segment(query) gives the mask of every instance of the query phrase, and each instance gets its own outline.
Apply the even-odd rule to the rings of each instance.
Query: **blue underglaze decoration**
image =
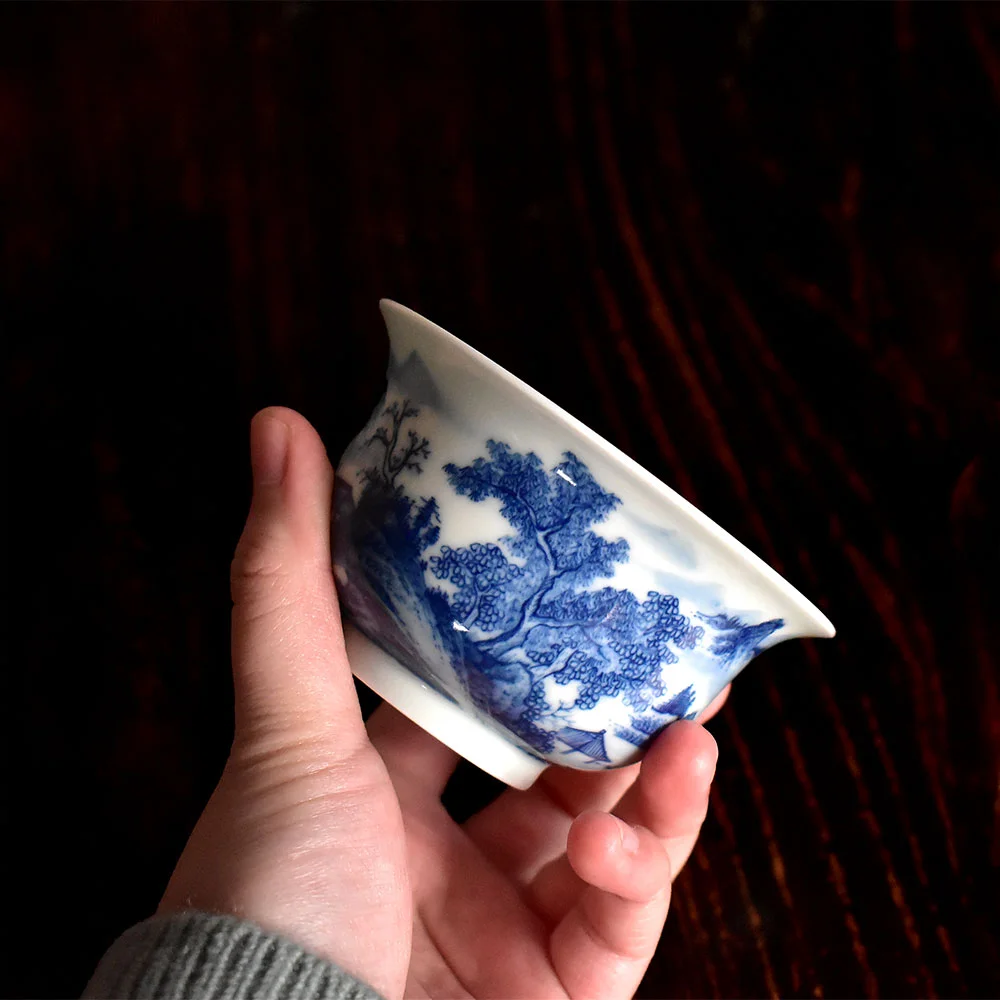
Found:
[[[453,491],[474,503],[495,500],[512,531],[502,538],[457,548],[439,544],[442,514],[436,498],[419,496],[419,476],[431,453],[431,443],[408,426],[420,411],[410,400],[391,402],[363,446],[364,466],[357,504],[349,484],[337,482],[337,559],[342,597],[363,632],[447,698],[455,678],[438,676],[413,636],[415,621],[476,706],[538,755],[567,756],[579,766],[614,766],[605,731],[576,726],[580,713],[609,698],[621,702],[629,724],[615,725],[610,735],[641,748],[671,720],[693,717],[697,694],[694,684],[668,691],[665,667],[692,652],[726,672],[745,664],[783,623],[780,618],[752,625],[729,613],[684,615],[677,596],[650,590],[644,598],[606,583],[629,558],[628,541],[606,539],[592,529],[622,505],[619,497],[601,487],[584,463],[569,451],[550,469],[533,453],[519,454],[503,441],[487,440],[486,453],[468,465],[445,464],[442,468]]]
[[[398,359],[391,352],[387,374],[387,380],[407,402],[412,407],[428,407],[440,413],[447,413],[446,403],[419,353],[413,351],[403,360]]]

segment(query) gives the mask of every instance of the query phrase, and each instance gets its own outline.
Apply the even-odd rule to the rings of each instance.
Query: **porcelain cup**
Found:
[[[398,303],[381,302],[391,347],[385,395],[339,462],[335,491],[334,571],[346,616],[349,659],[356,677],[460,755],[514,787],[527,788],[548,765],[604,770],[632,763],[663,727],[678,719],[694,719],[755,655],[785,639],[834,636],[834,628],[824,614],[746,547],[610,443],[470,346]]]

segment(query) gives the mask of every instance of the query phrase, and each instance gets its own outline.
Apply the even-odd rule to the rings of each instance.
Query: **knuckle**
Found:
[[[262,588],[271,589],[286,579],[287,573],[285,563],[275,548],[256,535],[244,535],[237,546],[230,568],[230,580],[232,599],[237,603],[241,603],[250,594],[259,592]]]
[[[383,779],[381,760],[363,737],[363,726],[353,739],[345,739],[342,730],[331,731],[331,727],[318,727],[304,734],[292,735],[282,727],[257,725],[251,733],[245,732],[236,739],[225,770],[229,778],[243,788],[253,788],[256,804],[263,813],[283,814],[287,820],[292,812],[299,819],[316,812],[325,813],[334,803],[339,812],[363,811],[366,802],[370,802],[372,789]]]

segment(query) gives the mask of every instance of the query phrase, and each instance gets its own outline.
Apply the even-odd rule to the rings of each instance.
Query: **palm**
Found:
[[[592,774],[552,768],[529,792],[509,791],[461,827],[450,818],[439,796],[455,764],[455,755],[392,710],[384,707],[368,724],[372,740],[385,761],[398,796],[404,822],[413,906],[413,939],[406,995],[431,997],[480,996],[632,996],[658,940],[669,897],[670,871],[677,872],[690,851],[704,815],[715,752],[713,740],[700,726],[689,722],[672,727],[650,754],[642,768]],[[622,854],[615,823],[603,812],[611,809],[626,821],[650,830],[634,858]]]

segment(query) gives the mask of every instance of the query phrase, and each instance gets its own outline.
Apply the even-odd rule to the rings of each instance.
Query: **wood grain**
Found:
[[[151,908],[222,763],[231,731],[226,569],[247,505],[246,424],[257,407],[278,401],[305,411],[336,455],[379,397],[386,350],[375,303],[388,294],[444,324],[594,427],[707,511],[816,600],[840,628],[836,641],[783,644],[752,665],[713,728],[721,745],[719,776],[703,838],[676,887],[675,908],[640,996],[995,997],[1000,988],[1000,693],[996,620],[1000,337],[1000,17],[995,5],[764,5],[259,5],[7,6],[0,13],[0,319],[9,356],[6,379],[10,570],[6,575],[9,762],[7,996],[74,995],[107,942]],[[493,788],[463,767],[448,794],[456,811],[473,809]]]

